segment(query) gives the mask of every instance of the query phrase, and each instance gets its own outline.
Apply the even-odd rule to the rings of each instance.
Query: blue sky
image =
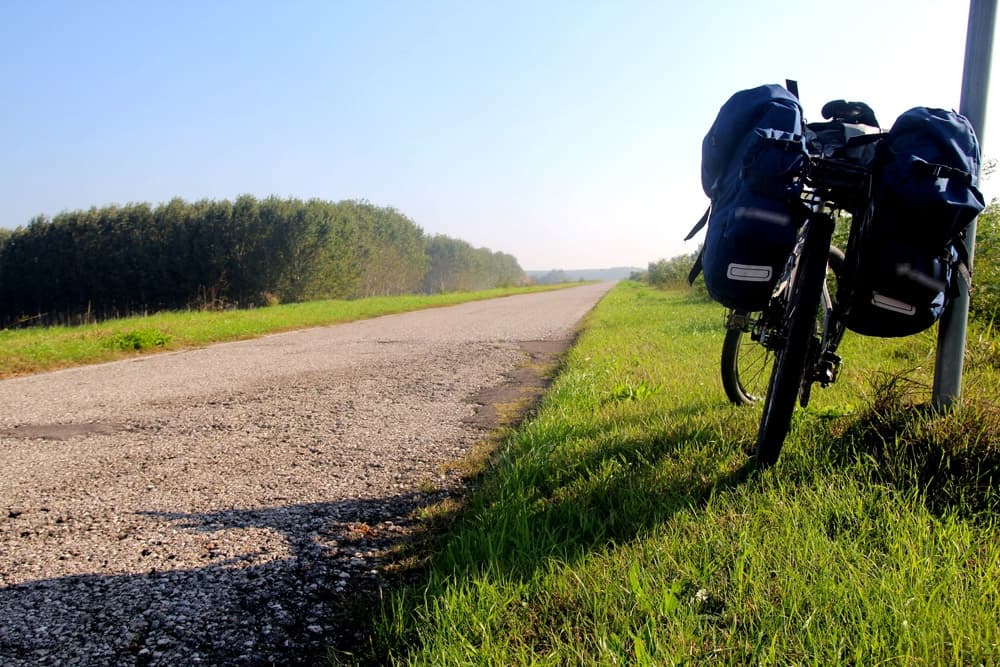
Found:
[[[797,78],[808,119],[818,120],[821,104],[835,98],[865,100],[887,128],[900,112],[917,105],[958,108],[969,5],[959,0],[841,0],[837,3],[781,0],[654,1],[362,1],[66,2],[39,0],[0,5],[0,227],[15,228],[36,215],[117,203],[232,198],[243,195],[362,200],[399,209],[430,234],[441,233],[514,254],[525,269],[635,266],[695,249],[681,239],[708,203],[699,185],[700,143],[721,104],[737,89]],[[996,158],[988,137],[1000,137],[998,103],[989,103],[983,155]]]

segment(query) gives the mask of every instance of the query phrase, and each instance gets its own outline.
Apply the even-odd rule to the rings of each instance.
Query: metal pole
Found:
[[[970,7],[959,112],[970,120],[982,146],[985,130],[985,116],[997,0],[971,0]],[[935,408],[941,410],[949,408],[960,399],[969,304],[969,293],[964,281],[959,280],[959,293],[943,313],[939,326],[932,401]],[[965,241],[971,270],[975,245],[976,224],[975,219],[968,227]]]

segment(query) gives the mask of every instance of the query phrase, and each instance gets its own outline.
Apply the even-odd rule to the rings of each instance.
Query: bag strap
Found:
[[[915,160],[913,163],[913,168],[918,171],[936,178],[944,178],[955,179],[966,185],[971,185],[972,181],[972,174],[964,170],[941,164],[932,163],[921,160]]]
[[[703,244],[697,256],[694,264],[688,275],[688,284],[692,286],[695,280],[701,272],[703,267],[703,262],[702,260],[704,252],[704,246]]]
[[[872,133],[870,134],[866,134],[846,138],[845,146],[850,148],[872,144],[877,144],[886,136],[885,133]]]
[[[683,240],[686,241],[691,240],[707,223],[711,209],[711,205],[709,205],[705,212]]]
[[[702,259],[704,251],[704,245],[702,245],[694,264],[688,276],[688,281],[689,285],[693,285],[694,281],[701,272],[703,267],[703,263]],[[691,239],[707,224],[711,210],[711,204],[705,212],[684,239],[686,241]]]

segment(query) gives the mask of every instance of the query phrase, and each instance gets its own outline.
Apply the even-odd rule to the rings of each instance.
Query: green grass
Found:
[[[968,365],[965,406],[947,415],[931,415],[919,405],[928,399],[934,352],[933,333],[894,341],[849,336],[842,348],[846,369],[835,387],[815,391],[811,408],[797,412],[780,461],[765,472],[754,472],[745,451],[754,438],[760,409],[728,406],[719,380],[718,361],[723,335],[723,309],[679,292],[662,292],[623,282],[601,302],[534,416],[502,439],[495,457],[433,555],[424,581],[392,597],[378,623],[369,662],[426,665],[801,665],[991,665],[1000,663],[1000,536],[997,523],[1000,421],[995,400],[999,372],[988,349]]]
[[[212,343],[244,339],[277,332],[345,322],[426,308],[453,305],[470,301],[565,287],[544,285],[522,288],[502,288],[473,292],[460,292],[427,296],[413,295],[349,300],[332,300],[274,306],[263,308],[214,312],[192,311],[159,313],[155,315],[111,320],[96,324],[72,327],[42,327],[0,330],[0,378],[117,359],[136,354],[196,347]]]

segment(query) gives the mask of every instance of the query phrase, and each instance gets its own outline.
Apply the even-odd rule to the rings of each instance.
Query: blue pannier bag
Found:
[[[841,289],[847,290],[845,323],[849,329],[859,334],[882,337],[907,336],[927,329],[937,321],[955,290],[955,270],[968,277],[966,255],[963,239],[966,228],[984,208],[984,198],[977,188],[980,165],[979,144],[969,120],[954,111],[918,107],[901,114],[879,145],[873,168],[872,198],[859,227],[860,237],[848,248],[847,266]]]
[[[704,191],[711,200],[710,209],[688,237],[692,236],[707,221],[708,228],[699,264],[691,273],[691,281],[702,270],[709,296],[726,307],[750,311],[764,309],[783,270],[805,212],[800,202],[801,174],[806,156],[801,104],[792,93],[779,85],[765,85],[736,93],[723,105],[703,142],[701,179]]]

